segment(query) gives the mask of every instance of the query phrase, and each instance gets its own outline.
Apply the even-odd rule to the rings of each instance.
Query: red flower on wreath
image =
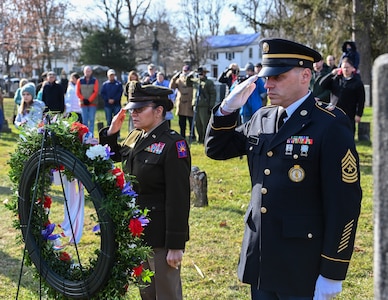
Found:
[[[142,264],[138,266],[133,268],[133,275],[137,277],[141,276],[143,270],[143,266]]]
[[[71,256],[66,252],[61,252],[59,258],[61,261],[67,262],[71,261]]]
[[[129,224],[128,227],[131,232],[133,236],[137,237],[141,237],[140,236],[144,229],[140,220],[136,218],[132,219],[131,219]]]
[[[45,195],[44,197],[44,201],[43,206],[45,208],[51,208],[52,200],[53,199],[49,196]]]
[[[49,208],[47,209],[51,208],[52,200],[52,198],[50,196],[46,195],[44,195],[44,199],[43,206],[45,208]],[[41,201],[41,198],[38,198],[37,203],[41,203],[42,199]]]
[[[114,176],[115,174],[116,180],[116,187],[117,185],[120,189],[121,191],[124,188],[125,182],[124,172],[119,168],[115,168],[111,171]]]
[[[78,133],[78,137],[82,144],[83,140],[83,136],[89,132],[89,131],[88,127],[83,124],[78,122],[75,122],[71,124],[70,132],[76,132]]]

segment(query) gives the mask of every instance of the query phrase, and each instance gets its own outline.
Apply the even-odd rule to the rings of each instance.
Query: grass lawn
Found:
[[[243,232],[243,216],[250,199],[250,183],[246,160],[237,158],[226,161],[215,161],[205,157],[203,145],[194,143],[191,147],[192,157],[192,164],[207,172],[209,206],[201,208],[192,207],[190,217],[190,239],[188,243],[182,266],[182,274],[184,298],[189,300],[210,299],[236,299],[241,300],[250,299],[249,287],[239,282],[236,273],[236,269]],[[39,280],[33,279],[31,269],[24,267],[20,277],[23,245],[17,243],[16,238],[18,234],[12,227],[13,215],[2,204],[11,194],[7,162],[9,155],[14,149],[18,134],[14,126],[10,125],[11,133],[0,133],[0,217],[0,260],[4,263],[0,263],[0,298],[5,299],[15,299],[19,286],[19,299],[39,299]],[[373,205],[372,192],[373,188],[372,165],[372,146],[370,142],[357,142],[357,148],[360,155],[363,195],[362,208],[354,252],[347,279],[343,284],[343,291],[337,299],[352,299],[373,300]],[[5,99],[5,114],[7,121],[11,122],[13,111],[13,100]],[[371,122],[372,118],[372,109],[367,107],[362,121]],[[127,299],[140,299],[136,288],[131,287]],[[105,118],[102,111],[97,111],[96,122],[104,122]],[[172,127],[177,130],[178,126],[176,117],[172,123]],[[125,137],[129,127],[125,126],[121,136]]]

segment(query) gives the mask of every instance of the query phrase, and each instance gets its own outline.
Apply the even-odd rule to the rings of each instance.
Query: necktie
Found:
[[[135,144],[136,146],[140,144],[145,138],[146,136],[144,132],[141,134],[140,133],[136,140]]]
[[[284,119],[287,118],[287,113],[285,109],[281,109],[280,111],[279,109],[279,117],[277,123],[277,130],[279,130],[284,123]]]

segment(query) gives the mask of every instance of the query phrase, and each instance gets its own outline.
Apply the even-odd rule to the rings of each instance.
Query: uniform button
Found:
[[[262,188],[261,191],[262,194],[267,194],[267,192],[268,192],[266,188]]]
[[[307,235],[309,239],[313,238],[313,234],[312,233],[308,233],[308,235]]]
[[[299,156],[296,154],[294,154],[293,157],[294,159],[298,159]]]
[[[272,151],[268,151],[267,154],[268,157],[272,157],[273,156],[273,152]]]
[[[251,145],[249,148],[249,151],[252,151],[253,149],[253,147]]]
[[[148,159],[147,159],[143,162],[148,163]]]
[[[261,207],[260,211],[261,209],[261,213],[265,214],[266,212],[267,214],[267,208],[265,207]]]
[[[265,169],[264,172],[265,175],[270,175],[271,172],[270,169]]]

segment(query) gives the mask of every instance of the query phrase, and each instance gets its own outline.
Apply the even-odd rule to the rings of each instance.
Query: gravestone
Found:
[[[358,140],[361,141],[370,141],[370,123],[368,122],[359,122],[358,125]]]
[[[191,170],[190,179],[190,188],[194,195],[193,199],[192,200],[192,204],[196,207],[201,207],[206,206],[208,205],[207,188],[207,177],[206,172],[202,171],[197,167],[193,166]]]
[[[387,131],[388,123],[388,54],[383,54],[376,59],[374,63],[372,72],[373,84],[372,88],[373,98],[373,126],[374,130],[373,139],[373,167],[374,189],[374,295],[374,299],[379,300],[388,299],[388,179],[388,135]]]

